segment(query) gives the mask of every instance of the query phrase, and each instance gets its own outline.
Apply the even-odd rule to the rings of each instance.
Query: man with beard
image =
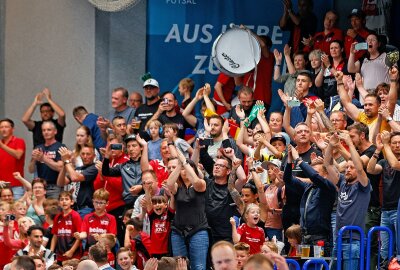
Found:
[[[254,100],[253,90],[249,87],[243,86],[238,92],[238,97],[240,104],[236,105],[237,106],[232,107],[229,113],[229,119],[234,119],[239,126],[240,122],[244,120],[245,119],[240,119],[236,112],[236,107],[238,106],[244,111],[245,115],[245,118],[249,116],[255,103]],[[253,128],[259,122],[257,121],[259,120],[255,119],[251,122],[250,127]]]
[[[400,196],[400,188],[398,184],[398,179],[400,179],[400,133],[396,132],[392,134],[386,131],[384,131],[376,137],[376,149],[367,166],[367,173],[374,174],[380,176],[382,175],[383,193],[381,221],[381,225],[390,228],[394,233],[396,228],[397,214],[397,206]],[[382,244],[381,249],[381,256],[384,260],[388,258],[388,237],[386,233],[381,233]],[[377,162],[380,153],[383,148],[385,151],[386,159],[383,159]],[[393,246],[397,246],[395,242]]]
[[[147,123],[154,114],[158,109],[160,102],[159,91],[160,93],[159,84],[155,79],[149,79],[144,82],[143,86],[145,99],[146,99],[146,102],[136,109],[135,115],[134,116],[139,118],[140,122],[140,126],[139,130],[144,131]]]
[[[332,135],[327,148],[324,163],[329,175],[328,179],[339,188],[338,197],[336,223],[336,233],[344,226],[350,225],[359,226],[364,232],[365,228],[365,220],[371,195],[370,194],[372,189],[368,178],[364,170],[362,161],[355,147],[349,134],[341,132]],[[360,236],[353,232],[351,240],[348,231],[343,236],[343,242],[342,246],[343,254],[343,269],[359,269],[360,240]],[[351,157],[347,162],[344,178],[337,170],[332,159],[332,148],[337,146],[340,142],[340,140],[344,141],[349,147]],[[350,263],[352,267],[350,268]]]
[[[39,256],[39,257],[44,259],[45,260],[46,268],[47,268],[53,264],[55,260],[55,254],[50,250],[43,247],[43,240],[44,230],[41,226],[37,225],[32,225],[28,230],[27,232],[29,243],[25,248],[18,251],[17,250],[16,256],[21,256],[25,255],[34,256]]]
[[[177,124],[178,128],[178,137],[184,139],[185,132],[186,128],[192,127],[187,123],[185,119],[180,113],[178,114],[175,109],[178,103],[174,94],[170,92],[166,92],[162,95],[161,102],[159,105],[157,110],[151,118],[151,120],[156,119],[160,121],[163,125],[169,123],[173,123]],[[147,124],[145,128],[147,130]]]

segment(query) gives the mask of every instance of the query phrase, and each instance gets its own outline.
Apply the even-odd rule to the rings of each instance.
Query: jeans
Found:
[[[331,220],[332,236],[333,245],[332,249],[334,249],[336,246],[336,240],[337,236],[336,227],[336,214],[337,216],[336,210],[333,210],[331,214]]]
[[[21,186],[16,186],[18,187],[12,187],[13,196],[14,200],[18,200],[23,197],[24,193],[25,193],[25,189]]]
[[[172,230],[171,236],[172,248],[173,256],[184,256],[189,257],[190,263],[190,270],[205,270],[206,268],[208,248],[209,246],[209,238],[207,230],[201,230],[191,236],[188,240],[188,246],[186,245],[184,237],[178,233]]]
[[[381,225],[380,224],[381,216],[381,212],[379,207],[376,207],[370,206],[367,213],[366,217],[365,230],[365,234],[368,235],[368,232],[372,227]],[[378,254],[378,235],[379,234],[375,233],[372,238],[371,243],[371,259],[370,270],[374,270],[376,269]]]
[[[381,218],[381,226],[388,227],[392,232],[394,237],[393,240],[393,247],[397,246],[396,245],[396,239],[395,234],[396,236],[397,215],[397,210],[390,210],[386,211],[382,211]],[[382,243],[381,250],[381,255],[382,259],[388,259],[389,243],[389,237],[387,233],[385,232],[381,232],[380,235]]]
[[[346,243],[346,240],[343,240],[342,245],[342,270],[359,270],[360,250],[360,241],[358,240],[353,239],[351,243]],[[337,264],[336,266],[337,261],[336,260],[332,260],[331,262],[330,269],[337,269]],[[338,257],[334,255],[337,254],[337,250],[336,245],[332,254],[332,257]]]
[[[270,242],[273,239],[273,235],[274,237],[275,235],[277,240],[282,242],[282,229],[265,228],[265,230],[266,238],[267,236]]]

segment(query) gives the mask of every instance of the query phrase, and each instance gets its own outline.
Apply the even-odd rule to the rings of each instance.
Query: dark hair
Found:
[[[116,116],[112,119],[112,123],[114,123],[114,120],[121,120],[122,119],[126,121],[126,119],[122,116],[118,115]]]
[[[257,188],[256,187],[254,183],[253,181],[253,183],[249,182],[247,182],[242,188],[242,190],[246,188],[249,189],[250,189],[250,190],[254,195],[258,194]]]
[[[127,89],[123,87],[118,87],[114,89],[113,90],[112,92],[114,93],[120,91],[122,92],[124,98],[128,99],[129,97],[129,93]]]
[[[54,220],[55,216],[57,216],[60,212],[59,208],[57,206],[51,205],[49,206],[48,206],[44,209],[45,215],[48,215],[51,220]]]
[[[23,256],[18,256],[13,258],[12,260],[13,262],[16,261],[15,268],[18,269],[31,270],[35,270],[36,268],[34,261],[31,257],[26,255],[21,255]]]
[[[136,230],[138,231],[142,231],[143,229],[143,221],[142,221],[137,217],[133,217],[135,218],[131,218],[126,224],[127,225],[133,225]]]
[[[174,100],[178,100],[177,99],[174,93],[173,93],[169,91],[166,92],[165,92],[161,95],[161,99],[165,97],[165,95],[170,94],[173,96]]]
[[[330,44],[331,45],[332,43],[336,43],[339,44],[340,48],[342,49],[341,56],[344,61],[346,58],[345,50],[343,41],[335,39],[336,40],[331,41]],[[330,62],[333,63],[333,58],[329,55]]]
[[[12,120],[8,118],[5,118],[0,120],[0,125],[2,122],[6,122],[10,123],[10,124],[13,129],[15,125],[13,121],[14,120]]]
[[[364,100],[368,97],[372,97],[376,98],[376,99],[378,103],[379,106],[381,103],[381,99],[377,94],[373,93],[369,93],[365,96]]]
[[[347,126],[347,130],[350,131],[354,129],[356,129],[358,133],[359,134],[364,133],[366,141],[367,140],[369,140],[369,130],[368,126],[363,123],[359,122],[356,122],[348,127]]]
[[[44,104],[43,102],[40,106],[40,110],[44,107],[49,107],[52,112],[54,112],[54,110],[52,106],[51,107],[50,103],[46,102]]]
[[[40,230],[42,233],[43,234],[44,234],[44,230],[42,226],[36,225],[32,225],[32,227],[31,225],[27,231],[27,235],[30,236],[32,232],[32,231],[36,230]]]
[[[102,246],[98,244],[95,244],[89,248],[89,254],[93,259],[96,263],[106,263],[107,261],[107,250]]]
[[[73,196],[71,192],[69,191],[61,191],[58,198],[60,201],[61,197],[65,196],[63,197],[68,197],[72,200],[73,200]]]
[[[304,72],[301,72],[297,75],[296,80],[297,78],[297,77],[301,75],[301,76],[305,76],[308,77],[309,81],[312,82],[312,80],[311,73],[307,71],[302,71]]]
[[[156,196],[152,196],[151,200],[152,204],[161,203],[167,203],[167,198],[165,196],[159,195],[154,195]]]
[[[391,141],[393,137],[400,136],[400,132],[392,132],[390,135],[390,141]]]
[[[33,178],[31,185],[33,189],[33,187],[34,185],[39,183],[43,185],[45,190],[47,186],[46,180],[41,178],[35,178],[34,180]]]

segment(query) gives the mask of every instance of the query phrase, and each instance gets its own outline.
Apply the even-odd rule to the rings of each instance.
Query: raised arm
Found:
[[[196,93],[195,97],[194,97],[184,110],[182,114],[182,115],[188,123],[192,126],[196,126],[198,119],[192,113],[192,112],[195,108],[196,104],[202,99],[203,99],[204,94],[203,92],[203,88],[200,88]]]
[[[274,54],[275,59],[274,74],[273,78],[276,82],[281,75],[281,71],[282,59],[282,53],[280,52],[276,49],[275,48],[273,52]]]
[[[210,84],[206,83],[204,87],[203,88],[204,98],[203,96],[207,109],[208,109],[214,112],[216,111],[216,110],[213,103],[211,101],[209,97],[209,96],[211,92]]]
[[[25,112],[23,116],[22,117],[22,121],[26,127],[30,130],[32,130],[33,129],[35,124],[33,120],[31,118],[35,110],[38,105],[42,104],[43,93],[41,92],[39,92],[35,97],[32,103]]]
[[[334,164],[333,153],[332,148],[333,150],[333,145],[335,145],[339,143],[337,135],[336,134],[332,136],[331,140],[326,149],[324,157],[324,165],[327,169],[328,175],[327,179],[333,183],[336,186],[339,181],[339,179],[340,175],[338,170]]]
[[[226,101],[224,96],[223,93],[223,88],[222,90],[223,84],[221,82],[217,81],[214,87],[214,89],[221,101],[221,102],[224,106],[227,111],[230,111],[232,107],[231,104]]]
[[[395,108],[396,103],[397,105],[398,91],[398,84],[399,72],[397,67],[395,66],[393,66],[389,71],[390,83],[390,87],[388,95],[388,104],[387,104],[390,114],[392,114],[393,115]]]
[[[178,187],[176,182],[180,175],[181,170],[182,168],[182,164],[179,162],[178,166],[170,173],[168,178],[166,182],[166,184],[170,192],[174,195],[175,195],[177,191],[177,187]],[[169,147],[173,147],[172,145]]]
[[[188,178],[193,186],[196,192],[204,192],[206,189],[206,184],[205,180],[198,177],[194,170],[191,166],[188,161],[182,153],[177,147],[176,149],[176,153],[177,151],[178,158],[183,165],[183,167],[185,170],[187,174]],[[173,147],[172,145],[169,147]]]
[[[65,123],[66,116],[64,111],[52,98],[50,90],[48,88],[44,88],[42,92],[43,92],[43,94],[46,98],[48,102],[54,110],[58,117],[57,121],[59,125],[64,127],[66,122]]]
[[[377,175],[381,173],[383,169],[381,165],[377,164],[378,159],[381,152],[383,148],[383,146],[381,134],[378,134],[376,138],[376,149],[374,153],[371,158],[370,158],[366,169],[367,173],[375,175]]]
[[[13,174],[14,178],[18,180],[23,186],[26,191],[30,191],[32,190],[32,186],[30,182],[24,178],[23,178],[19,172],[14,172]]]
[[[355,44],[357,44],[357,42],[353,42],[350,49],[350,53],[347,65],[347,68],[348,72],[352,73],[356,73],[360,71],[360,63],[359,61],[355,62],[355,55],[356,51],[355,48]]]
[[[340,70],[335,73],[335,77],[337,82],[337,90],[340,97],[341,102],[345,108],[348,115],[352,120],[357,121],[358,121],[358,117],[360,113],[357,107],[353,104],[346,91],[344,87],[343,78],[343,74]]]
[[[296,71],[293,63],[291,57],[291,48],[287,43],[284,47],[284,53],[285,59],[287,66],[289,74],[294,74]]]
[[[386,156],[386,158],[389,164],[392,168],[396,170],[400,170],[400,163],[397,158],[394,154],[390,146],[390,142],[391,138],[390,137],[390,133],[387,131],[382,131],[381,135],[384,148]]]
[[[238,167],[241,164],[238,162],[232,162],[232,170],[229,176],[228,181],[228,190],[231,196],[231,197],[237,206],[240,213],[243,214],[245,204],[244,206],[244,204],[243,200],[241,198],[240,194],[235,187],[235,182],[237,178],[236,175],[236,171]]]
[[[357,178],[361,184],[361,185],[365,187],[369,184],[369,181],[367,176],[364,170],[363,164],[359,155],[348,133],[340,132],[339,134],[339,138],[345,141],[349,148],[351,156],[351,159],[354,165],[357,172]]]

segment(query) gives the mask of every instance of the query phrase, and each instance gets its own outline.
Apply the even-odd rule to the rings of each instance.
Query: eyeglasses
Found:
[[[93,204],[101,205],[105,205],[107,203],[103,201],[93,201]]]
[[[229,167],[225,165],[221,164],[214,163],[216,164],[213,165],[217,168],[219,168],[223,167],[229,169]]]

